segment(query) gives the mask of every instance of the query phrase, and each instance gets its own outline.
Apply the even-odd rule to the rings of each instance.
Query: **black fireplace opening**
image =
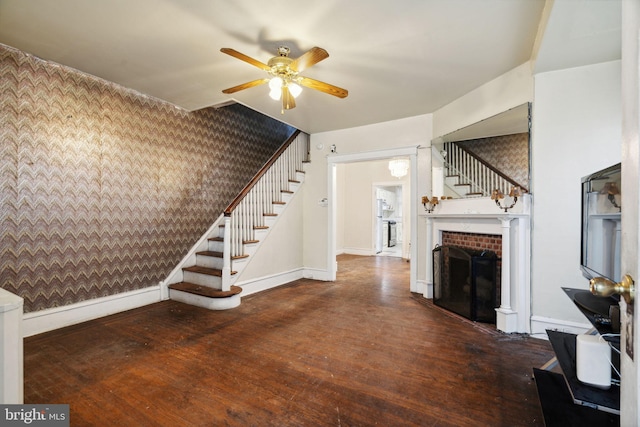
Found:
[[[435,304],[474,321],[496,323],[496,309],[498,305],[496,287],[497,289],[497,256],[494,251],[484,250],[475,250],[453,246],[438,246],[433,251],[433,275],[434,291],[433,300]]]

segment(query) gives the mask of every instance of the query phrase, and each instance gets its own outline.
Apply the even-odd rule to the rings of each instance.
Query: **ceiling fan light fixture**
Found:
[[[293,82],[288,84],[289,90],[291,94],[294,98],[297,98],[300,94],[302,92],[302,88],[301,86]]]
[[[273,100],[282,100],[282,112],[296,107],[295,98],[300,95],[303,86],[329,94],[343,99],[349,95],[347,90],[323,82],[299,75],[299,73],[327,58],[329,54],[323,49],[319,47],[314,47],[295,59],[289,58],[290,49],[283,46],[278,49],[278,56],[271,58],[266,64],[230,48],[220,48],[221,52],[229,55],[252,65],[266,72],[268,77],[255,80],[222,90],[226,94],[232,94],[239,91],[267,83],[270,89],[269,95]]]
[[[269,86],[272,91],[278,89],[276,90],[280,90],[283,84],[283,79],[280,77],[277,76],[272,78],[271,79],[269,82]]]
[[[269,95],[272,99],[277,101],[281,99],[281,96],[282,92],[281,88],[272,88],[269,93]]]

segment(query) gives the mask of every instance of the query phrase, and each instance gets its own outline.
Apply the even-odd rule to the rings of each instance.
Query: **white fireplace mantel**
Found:
[[[497,207],[490,198],[457,199],[441,201],[433,213],[423,213],[426,223],[426,255],[426,284],[423,295],[427,298],[433,298],[433,265],[432,250],[438,245],[442,245],[442,231],[500,235],[502,240],[501,299],[497,313],[496,328],[507,333],[530,333],[530,204],[530,195],[526,195],[521,198],[513,209],[506,213]]]

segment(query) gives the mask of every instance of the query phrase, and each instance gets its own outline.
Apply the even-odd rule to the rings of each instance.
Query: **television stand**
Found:
[[[556,356],[548,362],[540,369],[534,369],[534,375],[543,412],[546,426],[564,426],[568,425],[595,426],[619,425],[620,403],[620,389],[617,384],[606,390],[584,384],[578,380],[576,372],[576,335],[552,330],[547,330],[548,337]],[[570,288],[562,288],[601,335],[612,333],[613,329],[610,323],[603,321],[603,312],[610,304],[617,304],[617,300],[610,298],[592,297],[596,299],[585,298],[584,291]],[[608,338],[612,345],[619,349],[619,339]],[[549,371],[557,364],[561,367],[562,374]],[[619,370],[619,357],[612,357],[614,365]],[[612,352],[612,356],[620,356],[616,353]],[[591,300],[596,306],[590,306]]]

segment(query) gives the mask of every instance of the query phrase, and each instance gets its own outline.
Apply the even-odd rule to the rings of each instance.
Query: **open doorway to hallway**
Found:
[[[385,180],[403,184],[403,236],[403,244],[406,248],[407,260],[416,260],[416,245],[409,242],[416,242],[417,218],[417,207],[418,169],[417,165],[418,145],[409,147],[348,154],[328,155],[328,233],[327,258],[328,272],[328,280],[335,280],[337,269],[336,256],[341,253],[369,255],[375,255],[374,234],[375,200],[372,189],[374,184]],[[399,178],[392,177],[389,170],[390,159],[409,159],[407,174]],[[420,291],[417,279],[417,262],[410,262],[410,291],[416,292]],[[361,165],[374,165],[385,173],[384,178],[374,178],[376,172],[368,170]],[[367,182],[366,186],[354,191],[350,186],[352,182],[358,182],[363,180]],[[359,248],[362,252],[356,252]]]
[[[375,254],[379,256],[388,256],[408,258],[407,251],[403,250],[405,239],[403,213],[404,208],[403,191],[403,184],[390,183],[392,184],[374,184],[373,189],[373,196],[375,200],[374,238]]]
[[[410,174],[398,178],[391,176],[389,169],[389,159],[377,159],[368,161],[340,164],[337,169],[336,185],[337,189],[336,206],[336,254],[393,256],[409,259],[410,225]]]

